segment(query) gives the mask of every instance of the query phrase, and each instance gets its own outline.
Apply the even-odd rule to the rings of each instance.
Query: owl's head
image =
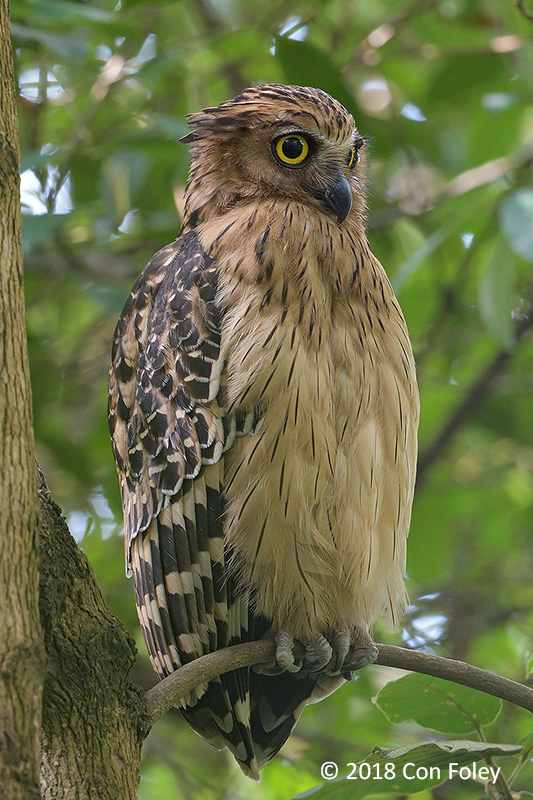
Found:
[[[192,130],[181,141],[190,144],[191,171],[187,192],[187,213],[192,227],[203,218],[202,209],[223,211],[254,198],[272,198],[293,200],[326,214],[340,225],[349,215],[361,216],[364,206],[364,184],[361,157],[367,139],[359,135],[352,116],[341,104],[324,91],[315,88],[269,84],[248,89],[233,99],[191,115],[187,118]]]

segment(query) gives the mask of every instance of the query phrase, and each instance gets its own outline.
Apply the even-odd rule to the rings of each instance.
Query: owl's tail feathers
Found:
[[[246,686],[246,674],[247,670],[238,670],[224,675],[212,681],[205,692],[193,707],[181,708],[184,717],[194,730],[216,749],[221,750],[228,748],[245,774],[256,782],[260,780],[259,769],[250,727],[250,698]]]
[[[277,753],[289,737],[307,703],[316,702],[331,693],[345,682],[343,678],[324,675],[305,677],[289,673],[273,676],[258,674],[251,670],[243,669],[228,673],[212,681],[205,692],[193,705],[180,710],[193,729],[216,749],[229,749],[245,775],[255,781],[260,781],[259,772]]]
[[[161,679],[181,666],[206,653],[246,639],[240,604],[233,600],[223,574],[223,537],[213,536],[206,541],[193,538],[194,529],[200,537],[198,525],[195,529],[191,504],[198,515],[200,503],[191,503],[189,495],[192,489],[206,502],[200,491],[204,488],[199,478],[189,486],[183,505],[177,502],[163,507],[159,515],[142,535],[138,535],[132,542],[131,557],[137,606],[143,634],[153,667]],[[250,700],[247,670],[236,670],[197,687],[178,703],[183,715],[196,732],[217,749],[229,748],[246,775],[259,781],[259,772],[250,729]],[[218,510],[211,498],[210,512],[218,518]],[[183,510],[188,511],[187,522]]]
[[[322,674],[312,676],[286,672],[276,676],[268,676],[250,671],[251,708],[250,719],[254,748],[259,769],[265,766],[277,753],[288,738],[307,704],[317,702],[337,689],[345,680],[339,676],[333,677]]]

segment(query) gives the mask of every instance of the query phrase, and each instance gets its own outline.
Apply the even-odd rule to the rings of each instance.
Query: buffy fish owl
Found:
[[[414,363],[405,321],[383,268],[371,251],[365,233],[365,143],[347,109],[322,90],[295,86],[265,85],[246,90],[233,99],[189,116],[190,172],[181,234],[152,258],[133,287],[116,328],[110,377],[109,422],[123,500],[128,574],[132,574],[140,623],[154,669],[161,679],[183,664],[217,649],[270,635],[276,642],[276,664],[263,670],[240,669],[200,686],[180,703],[184,718],[215,748],[229,748],[244,772],[254,779],[285,742],[306,704],[324,697],[377,655],[368,629],[381,612],[394,622],[405,601],[403,577],[415,476],[418,399]],[[303,657],[294,659],[293,641],[301,642]]]

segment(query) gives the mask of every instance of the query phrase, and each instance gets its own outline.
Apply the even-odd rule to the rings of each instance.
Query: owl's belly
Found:
[[[405,429],[406,420],[396,401],[384,409],[383,391],[394,378],[393,371],[381,363],[379,373],[362,359],[354,358],[349,367],[336,365],[331,357],[318,358],[304,350],[290,365],[290,381],[277,374],[259,431],[237,439],[225,456],[226,524],[227,538],[235,551],[235,564],[245,592],[250,586],[256,609],[272,620],[273,627],[289,629],[298,639],[329,631],[369,626],[383,605],[393,611],[402,600],[405,541],[409,520],[411,481],[406,478],[412,468],[412,433]]]

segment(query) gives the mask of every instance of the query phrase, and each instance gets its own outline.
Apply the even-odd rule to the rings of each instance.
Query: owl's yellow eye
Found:
[[[306,160],[309,154],[309,144],[307,140],[304,136],[295,133],[282,136],[274,142],[273,149],[276,156],[282,164],[293,167],[301,166]]]
[[[351,168],[357,164],[359,160],[359,150],[352,146],[351,148],[349,157],[348,162],[348,167]]]

